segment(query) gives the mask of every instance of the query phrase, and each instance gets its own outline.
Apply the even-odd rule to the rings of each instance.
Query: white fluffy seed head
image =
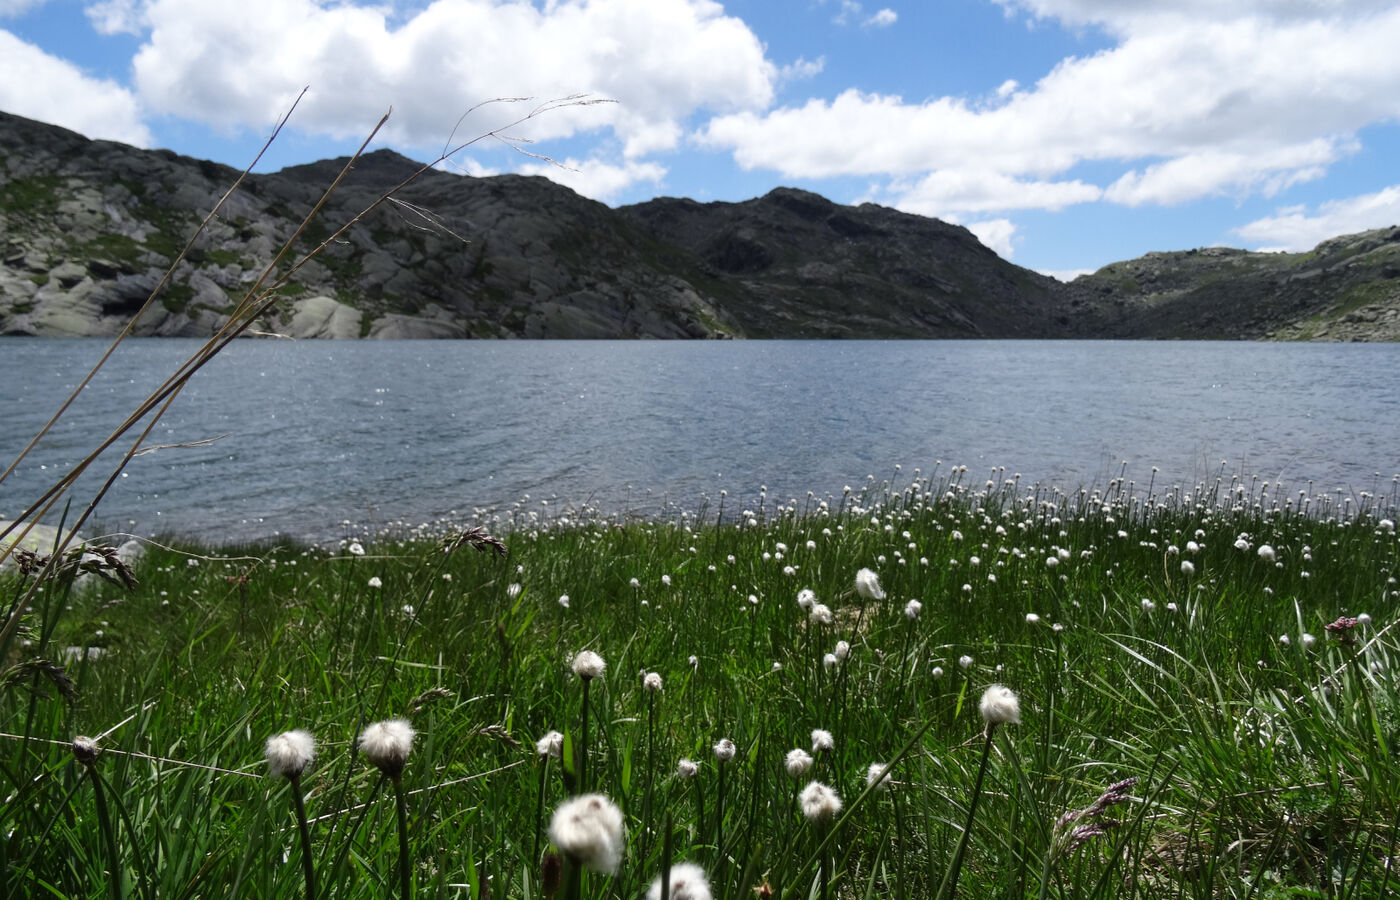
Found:
[[[784,763],[787,774],[794,779],[799,779],[805,776],[811,769],[814,761],[812,756],[799,747],[788,752]]]
[[[835,791],[826,785],[819,782],[814,781],[808,783],[799,794],[798,800],[804,817],[813,822],[828,822],[839,813],[842,807],[842,801]]]
[[[658,672],[647,672],[643,678],[643,684],[644,690],[650,693],[657,693],[662,691],[662,679]]]
[[[872,787],[877,791],[887,791],[891,785],[890,774],[887,770],[887,763],[875,762],[868,767],[866,775],[866,783],[868,787]]]
[[[315,758],[315,739],[308,731],[298,729],[285,732],[268,738],[265,745],[265,756],[269,766],[270,774],[291,779],[298,778]]]
[[[884,599],[885,593],[880,587],[877,574],[868,568],[861,568],[855,576],[855,590],[860,597],[867,600],[879,600]]]
[[[811,732],[812,748],[812,753],[819,753],[834,750],[834,739],[830,731],[822,729],[815,729]]]
[[[537,754],[542,757],[552,758],[557,760],[562,759],[563,735],[557,731],[551,730],[537,740],[536,745]]]
[[[713,752],[717,760],[721,762],[726,762],[732,760],[736,753],[736,747],[732,740],[725,738],[717,742],[713,748]]]
[[[706,873],[701,867],[693,863],[683,862],[671,866],[669,874],[669,897],[673,900],[711,900],[711,892]],[[662,880],[659,875],[651,884],[647,893],[647,900],[660,900],[662,893]]]
[[[841,640],[836,643],[833,654],[838,661],[844,661],[849,657],[851,646],[846,640]]]
[[[983,694],[979,704],[979,708],[985,723],[989,726],[1005,724],[1020,724],[1019,700],[1016,694],[1004,685],[993,684]]]
[[[621,811],[607,796],[600,794],[584,794],[567,801],[559,806],[553,814],[549,828],[550,838],[558,849],[575,863],[604,874],[615,874],[621,861],[625,839],[624,819]]]
[[[958,663],[960,667],[965,670],[971,667],[974,661],[970,655],[964,655],[959,657]]]
[[[606,663],[600,655],[590,650],[584,650],[577,654],[572,663],[572,670],[577,676],[586,681],[602,676],[606,668]]]
[[[834,617],[830,608],[823,604],[817,603],[811,607],[809,614],[809,618],[812,623],[817,625],[828,626],[833,623]]]
[[[906,605],[904,609],[904,613],[907,618],[911,620],[917,620],[920,616],[922,609],[922,603],[915,599],[911,599]]]
[[[698,764],[690,759],[683,758],[679,760],[677,767],[677,775],[683,779],[691,779],[696,777],[698,773]]]
[[[403,719],[392,719],[374,723],[365,728],[359,739],[359,748],[369,762],[387,775],[396,777],[401,774],[416,734],[410,723]]]

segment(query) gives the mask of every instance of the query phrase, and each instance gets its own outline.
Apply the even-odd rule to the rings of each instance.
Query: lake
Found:
[[[1290,488],[1391,493],[1400,464],[1400,344],[1325,344],[987,341],[711,342],[339,342],[242,340],[198,374],[152,433],[150,444],[183,444],[225,436],[206,446],[160,450],[135,458],[99,507],[94,530],[172,533],[214,542],[281,535],[327,542],[358,526],[464,517],[476,509],[524,506],[548,516],[577,505],[649,515],[714,506],[722,489],[731,508],[755,504],[764,485],[768,502],[841,494],[842,489],[966,464],[972,482],[1014,475],[1068,489],[1108,483],[1126,462],[1128,478],[1190,485],[1223,472],[1286,482]],[[128,340],[55,430],[0,487],[0,518],[12,517],[85,454],[199,345],[195,340]],[[108,345],[101,340],[0,338],[0,466],[8,465]],[[76,496],[84,504],[102,479],[86,475]]]

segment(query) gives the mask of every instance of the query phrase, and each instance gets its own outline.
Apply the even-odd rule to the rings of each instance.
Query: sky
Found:
[[[391,117],[370,145],[394,150],[466,174],[539,173],[613,207],[665,195],[737,202],[791,185],[849,204],[871,202],[964,225],[1003,258],[1063,278],[1146,253],[1211,246],[1298,252],[1332,236],[1400,223],[1400,5],[1392,0],[505,0],[364,3],[353,0],[0,0],[0,110],[57,124],[88,135],[246,167],[298,97],[289,121],[255,171],[351,154],[387,111]]]

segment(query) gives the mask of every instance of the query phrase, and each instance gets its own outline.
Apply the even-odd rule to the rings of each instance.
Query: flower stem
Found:
[[[718,765],[718,780],[715,819],[715,832],[716,866],[723,863],[723,835],[726,764],[721,760]]]
[[[122,900],[124,895],[123,884],[123,874],[113,826],[106,800],[103,782],[93,766],[88,766],[88,775],[93,786],[98,816],[99,827],[103,836],[104,844],[107,851],[111,890],[114,900]]]
[[[581,716],[581,736],[577,752],[578,787],[577,794],[581,795],[588,792],[587,768],[588,750],[589,702],[589,691],[591,679],[584,677]]]
[[[401,896],[404,900],[408,900],[411,896],[411,874],[409,848],[406,796],[402,788],[401,779],[398,775],[392,777],[392,782],[395,794],[398,817],[399,861]]]
[[[309,828],[299,774],[288,775],[293,794],[294,809],[298,824],[302,849],[302,862],[306,888],[306,900],[315,900],[316,894],[314,864]]]
[[[986,730],[986,736],[975,785],[970,799],[967,819],[956,849],[953,860],[938,893],[938,897],[952,900],[956,895],[959,878],[965,852],[968,845],[983,784],[996,727],[996,723],[988,723]]]
[[[540,846],[541,828],[544,812],[544,804],[549,764],[549,755],[545,754],[541,760],[535,819],[532,862],[536,864],[540,863]]]
[[[580,900],[581,892],[582,867],[579,862],[571,857],[566,857],[568,865],[568,870],[565,896],[566,900]]]
[[[648,829],[652,820],[651,813],[653,794],[653,782],[655,777],[656,711],[653,695],[649,692],[646,697],[648,710],[648,742],[646,770],[644,774],[645,782],[642,821],[648,824]],[[642,855],[646,856],[649,843],[644,830],[644,835]]]

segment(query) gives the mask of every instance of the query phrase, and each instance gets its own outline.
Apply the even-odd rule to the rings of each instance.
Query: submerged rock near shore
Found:
[[[480,178],[425,170],[337,240],[325,243],[338,229],[420,170],[422,165],[385,149],[362,156],[321,213],[297,234],[303,219],[348,161],[340,158],[249,177],[174,267],[186,243],[240,173],[215,163],[86,138],[60,128],[0,112],[0,335],[113,336],[156,294],[134,326],[137,335],[203,337],[218,331],[246,297],[280,280],[276,303],[249,325],[249,333],[297,338],[949,338],[1066,337],[1390,340],[1400,338],[1400,227],[1335,239],[1306,254],[1264,254],[1215,248],[1150,255],[1110,266],[1068,285],[1002,260],[962,227],[869,204],[842,206],[808,192],[783,187],[743,203],[705,203],[669,197],[613,210],[543,178],[508,175]]]

